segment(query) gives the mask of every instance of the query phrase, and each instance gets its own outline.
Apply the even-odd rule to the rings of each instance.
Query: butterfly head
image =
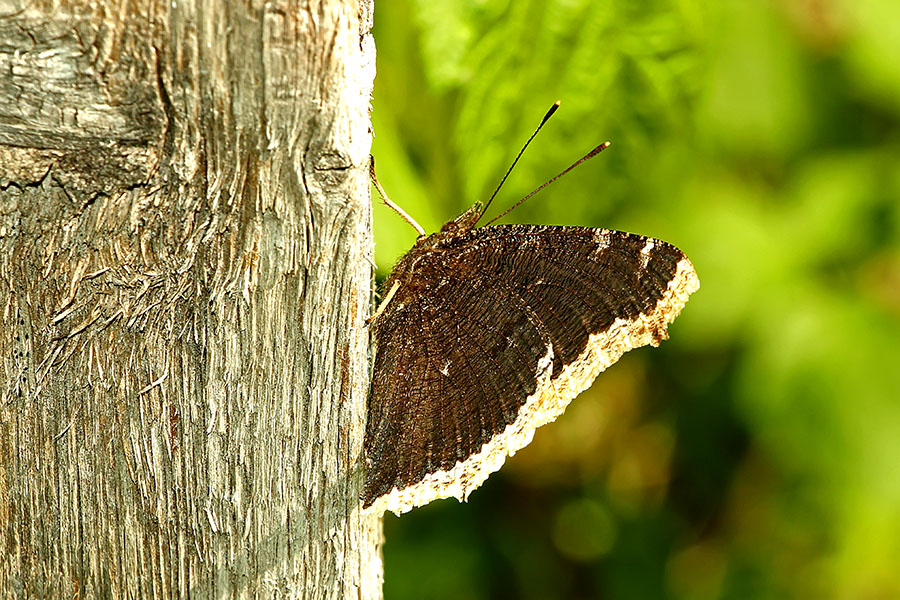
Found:
[[[481,203],[477,203],[456,218],[444,224],[441,230],[441,234],[446,235],[458,234],[467,232],[474,228],[475,225],[483,213],[483,209]]]

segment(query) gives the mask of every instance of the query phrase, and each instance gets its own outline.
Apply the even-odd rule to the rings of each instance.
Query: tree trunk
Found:
[[[271,2],[12,0],[0,4],[0,454],[0,597],[232,597],[377,598],[381,596],[380,518],[360,515],[361,455],[368,381],[368,316],[372,282],[369,192],[366,168],[370,143],[369,100],[374,71],[370,0]]]

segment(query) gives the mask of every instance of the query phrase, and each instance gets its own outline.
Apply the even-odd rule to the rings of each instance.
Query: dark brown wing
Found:
[[[666,336],[666,328],[700,284],[690,262],[679,249],[659,240],[609,230],[566,227],[507,225],[473,230],[438,243],[436,251],[420,253],[375,324],[377,346],[365,444],[367,473],[363,504],[400,513],[438,498],[453,496],[463,499],[504,463],[505,458],[530,442],[534,429],[560,415],[569,401],[589,385],[598,374],[631,348],[657,343]]]

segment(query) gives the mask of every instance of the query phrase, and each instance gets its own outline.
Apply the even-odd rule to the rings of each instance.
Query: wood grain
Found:
[[[381,598],[380,519],[361,515],[359,501],[368,371],[366,318],[371,303],[371,218],[366,170],[370,141],[369,100],[374,72],[370,0],[355,2],[50,1],[5,2],[0,23],[0,597],[226,597]]]

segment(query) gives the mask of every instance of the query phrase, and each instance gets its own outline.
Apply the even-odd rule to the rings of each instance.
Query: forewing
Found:
[[[400,513],[438,498],[453,496],[464,499],[512,454],[529,443],[535,428],[558,417],[569,402],[627,350],[665,339],[667,327],[700,284],[689,261],[677,248],[659,240],[603,229],[509,225],[475,229],[450,241],[442,252],[421,257],[412,279],[404,280],[375,325],[377,345],[365,446],[367,470],[364,504]]]

